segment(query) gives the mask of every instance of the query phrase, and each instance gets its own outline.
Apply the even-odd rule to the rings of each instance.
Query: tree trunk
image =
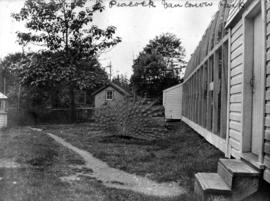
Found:
[[[72,85],[70,88],[70,121],[73,122],[76,120],[76,113],[75,108],[76,110],[75,105],[75,97],[74,88]]]

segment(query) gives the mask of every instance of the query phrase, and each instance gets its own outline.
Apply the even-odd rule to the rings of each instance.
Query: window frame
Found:
[[[106,100],[113,100],[113,91],[111,90],[107,90],[106,93]],[[109,93],[110,95],[112,97],[109,97]]]

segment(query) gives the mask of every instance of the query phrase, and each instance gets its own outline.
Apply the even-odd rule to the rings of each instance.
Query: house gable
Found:
[[[95,96],[95,106],[96,108],[101,106],[107,103],[111,104],[112,103],[116,103],[122,100],[126,97],[127,97],[126,95],[120,92],[120,91],[113,87],[109,85],[110,86],[103,87],[103,89],[96,93]],[[108,92],[112,92],[112,99],[108,99],[107,94]]]

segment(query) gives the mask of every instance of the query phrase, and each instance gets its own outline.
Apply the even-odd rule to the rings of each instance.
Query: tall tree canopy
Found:
[[[0,77],[1,75],[0,84],[0,91],[1,91],[5,93],[9,93],[9,90],[7,86],[11,86],[16,85],[18,84],[18,80],[14,71],[12,70],[18,68],[17,64],[22,61],[26,57],[21,53],[16,53],[14,54],[10,54],[5,57],[1,62],[0,60]]]
[[[166,33],[159,36],[157,36],[152,40],[149,41],[149,42],[144,49],[144,53],[150,54],[155,53],[163,57],[164,60],[168,68],[173,68],[179,72],[181,72],[185,66],[186,62],[184,61],[185,55],[185,50],[180,39],[177,38],[176,35],[170,33]]]
[[[116,27],[110,26],[103,30],[92,23],[93,17],[96,12],[101,12],[105,9],[101,0],[91,1],[86,6],[86,0],[27,0],[20,12],[12,15],[17,21],[21,21],[25,23],[28,32],[17,32],[18,42],[23,46],[30,44],[38,45],[44,48],[42,52],[28,55],[26,59],[21,62],[22,70],[20,71],[21,83],[28,86],[39,88],[44,88],[52,90],[61,84],[69,88],[71,101],[70,105],[73,118],[75,109],[74,96],[74,91],[76,88],[81,89],[92,89],[106,81],[107,77],[101,68],[97,60],[98,55],[107,49],[112,47],[121,41],[120,37],[115,37]]]
[[[185,67],[186,62],[184,60],[185,55],[185,51],[181,41],[175,35],[168,33],[161,35],[150,41],[139,55],[134,61],[132,68],[133,68],[133,74],[131,77],[131,82],[137,94],[140,96],[152,98],[156,98],[161,100],[162,96],[162,90],[163,90],[180,82],[180,74]]]
[[[30,32],[17,32],[18,40],[21,45],[26,45],[29,43],[45,47],[49,50],[54,52],[57,51],[65,51],[70,61],[77,60],[81,58],[95,55],[101,51],[113,46],[120,42],[120,37],[114,37],[116,28],[112,26],[107,27],[105,30],[99,28],[92,23],[94,13],[103,11],[104,7],[101,0],[97,0],[89,7],[86,6],[86,0],[51,0],[47,1],[43,0],[26,0],[24,6],[19,13],[13,14],[12,15],[16,20],[25,22],[26,27]]]
[[[118,75],[112,78],[112,82],[120,86],[124,89],[128,91],[130,91],[130,85],[129,80],[126,75],[121,74],[119,75],[118,73]]]

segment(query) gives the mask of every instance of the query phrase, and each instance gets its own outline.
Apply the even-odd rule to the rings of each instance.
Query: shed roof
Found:
[[[0,99],[7,99],[8,97],[4,95],[4,94],[0,92]]]
[[[123,95],[127,96],[131,96],[131,94],[127,91],[118,85],[114,83],[110,82],[108,83],[93,93],[91,94],[94,96],[105,89],[110,86],[116,90]]]
[[[163,92],[166,92],[172,90],[176,88],[181,87],[182,84],[183,86],[183,83],[180,83],[178,84],[168,88],[164,89]]]

